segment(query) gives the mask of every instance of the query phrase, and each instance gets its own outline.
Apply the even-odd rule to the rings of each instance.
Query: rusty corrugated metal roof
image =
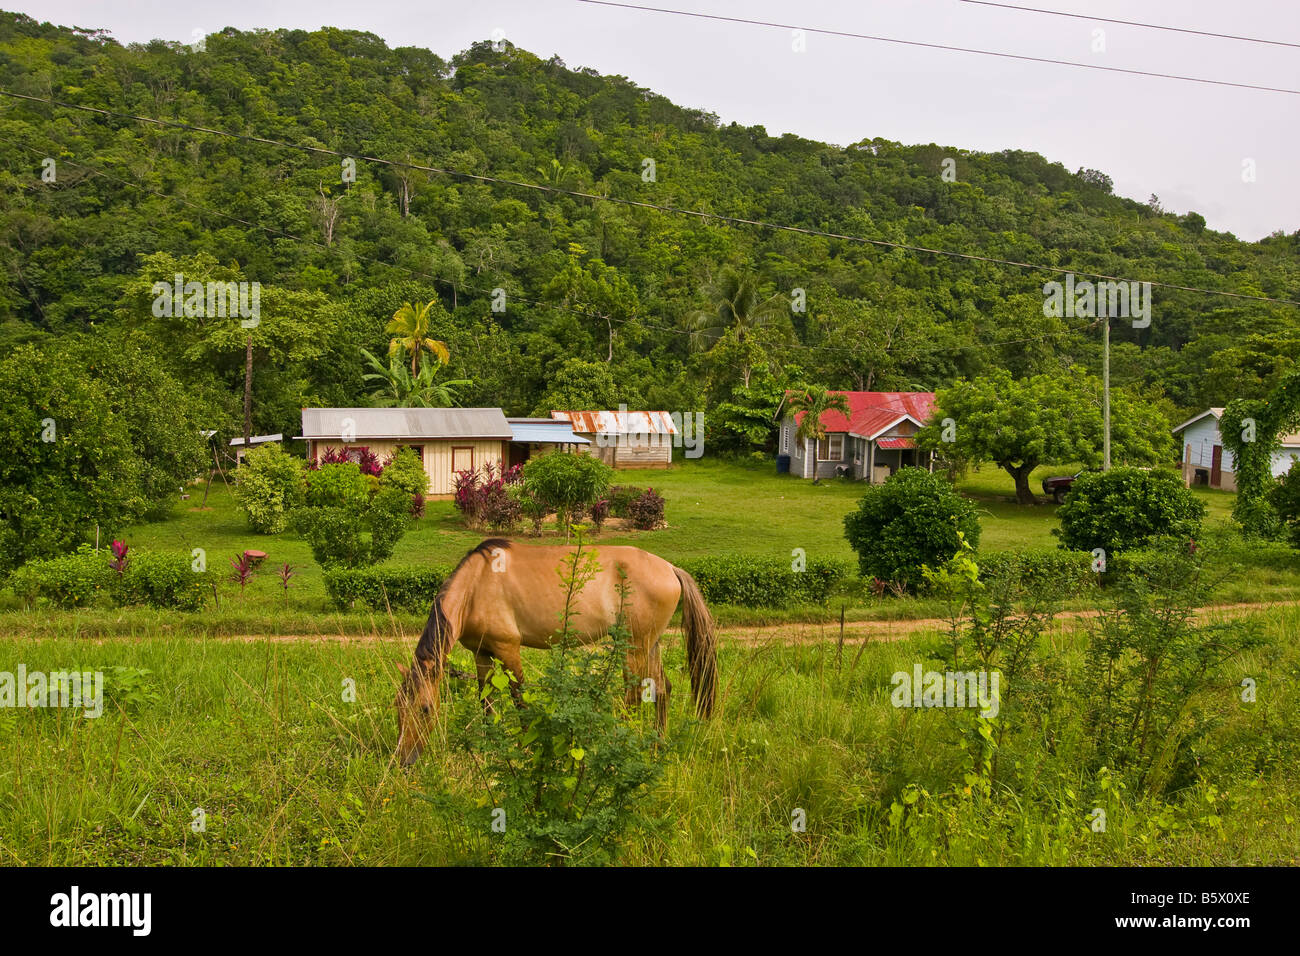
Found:
[[[848,418],[838,411],[827,411],[822,416],[822,422],[828,432],[846,432],[862,438],[873,439],[906,417],[910,417],[919,424],[924,425],[932,415],[935,397],[934,392],[862,392],[833,390],[831,394],[840,394],[846,396],[850,409]],[[795,416],[796,425],[802,420],[803,412]]]
[[[573,425],[573,432],[581,434],[678,434],[677,427],[668,411],[603,410],[599,411],[552,411],[552,418],[570,421]]]

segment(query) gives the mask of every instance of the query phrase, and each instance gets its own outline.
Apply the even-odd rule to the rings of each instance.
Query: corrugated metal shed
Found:
[[[511,421],[510,426],[513,432],[513,441],[525,443],[554,444],[574,444],[587,445],[591,443],[589,439],[574,434],[571,424],[564,421],[537,421],[525,422]]]
[[[574,433],[587,434],[660,434],[673,435],[678,434],[678,429],[667,411],[618,411],[606,410],[602,411],[552,411],[552,418],[572,422]]]
[[[369,439],[499,439],[510,440],[514,433],[500,408],[303,408],[302,413],[303,434],[298,438],[336,440],[346,431],[358,441]]]

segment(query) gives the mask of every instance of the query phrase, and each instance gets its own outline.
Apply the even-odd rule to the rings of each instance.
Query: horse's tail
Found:
[[[680,583],[682,594],[682,622],[686,640],[686,653],[693,697],[698,715],[703,718],[711,716],[716,701],[717,689],[717,644],[714,621],[697,584],[689,573],[674,566],[674,572]]]

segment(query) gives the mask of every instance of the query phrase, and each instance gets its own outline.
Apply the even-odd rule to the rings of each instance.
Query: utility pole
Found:
[[[1103,451],[1103,471],[1109,471],[1111,467],[1111,427],[1110,404],[1110,356],[1109,309],[1104,307],[1105,313],[1102,317],[1103,327],[1103,408],[1104,428]]]

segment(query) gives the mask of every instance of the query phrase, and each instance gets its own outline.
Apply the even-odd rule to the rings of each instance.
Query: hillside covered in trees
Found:
[[[296,434],[300,406],[369,404],[375,388],[363,349],[380,357],[389,349],[385,325],[402,303],[439,300],[430,333],[451,351],[442,378],[471,380],[456,400],[526,414],[561,407],[637,406],[706,412],[713,449],[762,450],[781,390],[797,380],[850,389],[931,389],[1002,368],[1019,378],[1074,365],[1100,370],[1100,330],[1088,319],[1044,317],[1042,285],[1052,273],[837,238],[755,227],[589,197],[601,196],[848,236],[1115,276],[1281,298],[1300,296],[1300,231],[1251,244],[1209,229],[1196,213],[1179,216],[1113,194],[1104,171],[1067,169],[1031,152],[973,153],[937,145],[907,146],[871,136],[843,148],[720,122],[712,113],[680,107],[631,82],[483,42],[447,62],[422,48],[390,48],[372,34],[332,29],[213,33],[201,51],[170,42],[123,46],[101,32],[44,25],[20,14],[0,13],[0,87],[15,94],[238,134],[230,136],[0,96],[0,343],[11,362],[46,363],[42,388],[57,388],[60,368],[88,370],[124,406],[167,394],[171,418],[239,434],[246,355],[241,329],[151,314],[151,285],[174,277],[260,281],[263,318],[253,337],[253,431]],[[1259,395],[1300,356],[1300,327],[1294,307],[1156,288],[1149,328],[1114,324],[1113,381],[1183,412]]]

